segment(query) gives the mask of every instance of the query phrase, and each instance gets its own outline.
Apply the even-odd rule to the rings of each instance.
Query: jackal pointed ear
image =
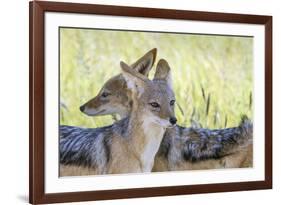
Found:
[[[167,61],[163,59],[160,59],[157,65],[156,70],[154,77],[154,80],[165,80],[168,84],[171,88],[172,86],[172,79],[171,74],[170,67]]]
[[[148,76],[149,73],[155,61],[157,53],[157,49],[155,48],[153,48],[153,49],[149,51],[142,57],[130,66],[138,72],[146,76]]]
[[[143,90],[145,83],[148,79],[148,78],[138,72],[129,66],[125,63],[121,61],[120,64],[120,65],[122,69],[122,73],[124,77],[127,84],[128,89],[132,90],[134,94],[135,93],[139,93],[140,94]]]

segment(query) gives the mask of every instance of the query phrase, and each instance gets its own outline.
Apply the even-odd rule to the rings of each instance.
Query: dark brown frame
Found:
[[[29,12],[30,30],[29,38],[30,52],[29,56],[30,68],[30,86],[30,103],[29,108],[30,122],[29,167],[29,201],[34,204],[43,203],[67,202],[95,200],[146,197],[189,194],[219,192],[249,190],[264,189],[268,189],[272,188],[272,16],[251,15],[192,11],[146,8],[112,6],[55,2],[41,2],[35,1],[29,3]],[[168,19],[196,20],[200,21],[223,22],[236,23],[259,24],[265,26],[265,106],[265,181],[242,182],[179,186],[159,187],[113,190],[46,194],[44,191],[44,122],[45,118],[44,111],[44,100],[45,96],[44,89],[44,13],[48,11],[53,12],[82,13],[87,14],[95,14],[119,16],[145,17]]]

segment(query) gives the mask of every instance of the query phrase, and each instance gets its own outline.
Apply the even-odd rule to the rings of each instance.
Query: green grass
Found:
[[[114,75],[121,72],[119,65],[120,59],[128,63],[132,63],[152,48],[158,48],[156,63],[161,58],[167,59],[172,69],[173,85],[177,102],[182,108],[183,114],[177,106],[176,115],[180,125],[188,126],[192,125],[210,128],[217,128],[237,126],[243,114],[252,119],[252,107],[251,98],[253,86],[253,39],[249,37],[237,37],[201,35],[138,32],[110,31],[62,28],[60,32],[60,88],[61,100],[68,108],[60,107],[60,124],[88,127],[97,127],[113,123],[112,116],[94,117],[89,117],[79,112],[79,107],[91,98],[95,96],[105,81]],[[153,78],[154,68],[149,77]]]

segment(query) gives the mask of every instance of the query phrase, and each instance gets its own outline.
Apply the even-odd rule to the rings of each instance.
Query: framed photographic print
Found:
[[[29,4],[30,12],[30,203],[49,203],[159,196],[247,190],[272,188],[272,16],[267,16],[146,8],[112,6],[85,4],[34,1]]]

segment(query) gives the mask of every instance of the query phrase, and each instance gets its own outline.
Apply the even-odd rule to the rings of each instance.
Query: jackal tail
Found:
[[[252,144],[253,132],[253,125],[251,121],[247,118],[243,117],[238,127],[229,128],[212,130],[199,128],[199,129],[194,128],[190,128],[187,134],[188,136],[184,143],[183,156],[186,160],[191,161],[195,161],[213,158],[218,158],[226,156],[237,152],[241,150],[246,148],[248,145]]]

